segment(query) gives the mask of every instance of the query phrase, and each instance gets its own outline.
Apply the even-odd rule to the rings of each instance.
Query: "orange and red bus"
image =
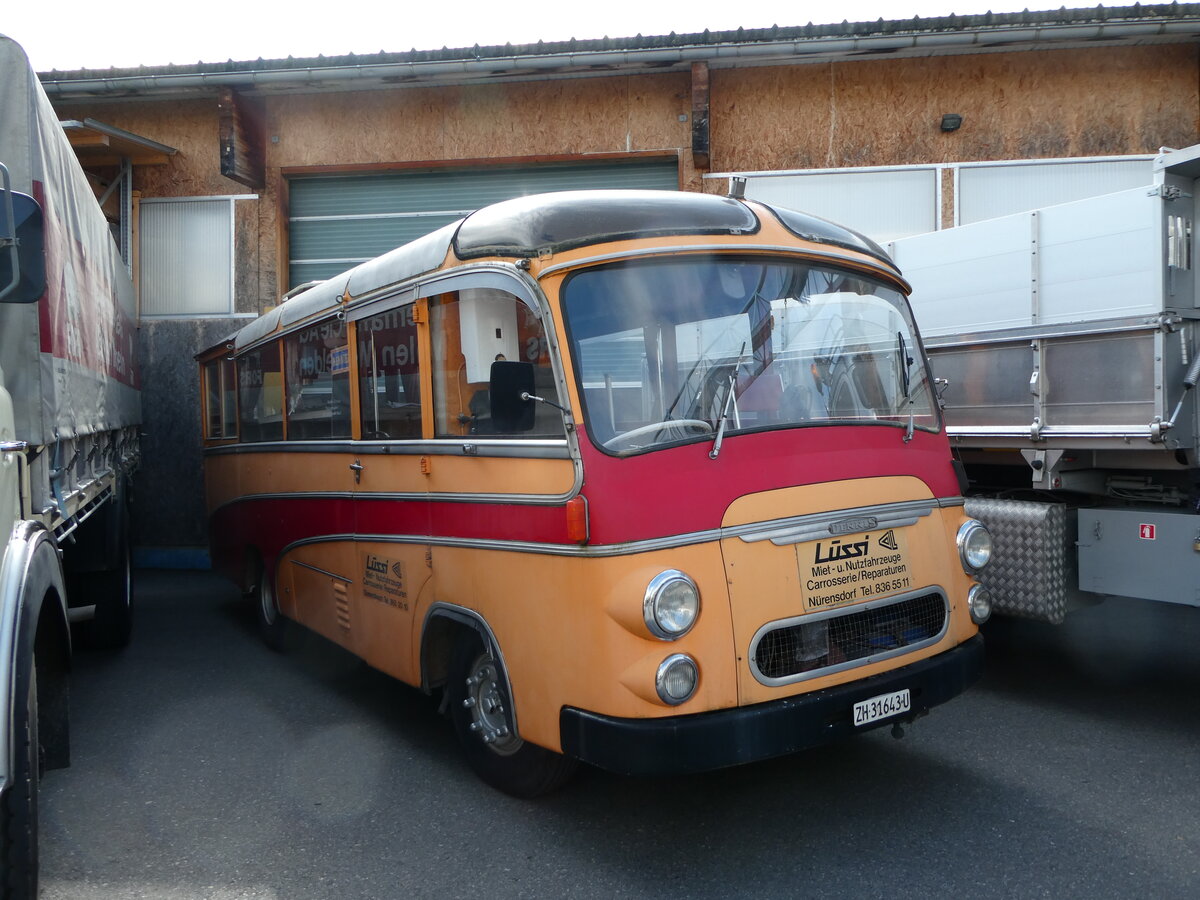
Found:
[[[498,203],[293,296],[200,357],[212,563],[254,597],[262,635],[275,648],[298,623],[405,683],[444,695],[469,762],[488,783],[516,795],[533,796],[561,784],[578,761],[627,774],[694,772],[783,755],[881,725],[906,723],[965,690],[979,675],[989,600],[976,578],[991,553],[990,535],[963,512],[963,483],[952,457],[901,274],[876,243],[824,220],[732,197],[670,192],[604,191],[547,194]]]

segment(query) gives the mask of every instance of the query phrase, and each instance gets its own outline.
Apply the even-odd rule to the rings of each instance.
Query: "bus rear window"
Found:
[[[245,353],[238,358],[238,402],[241,439],[246,442],[283,440],[283,384],[279,342],[274,342]]]

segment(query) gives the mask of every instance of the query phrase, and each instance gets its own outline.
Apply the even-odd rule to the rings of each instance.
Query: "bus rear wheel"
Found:
[[[276,651],[284,651],[287,635],[288,622],[279,609],[271,577],[264,567],[258,567],[254,598],[258,627],[261,638],[267,646]]]
[[[459,640],[455,648],[448,689],[450,710],[460,742],[471,767],[482,780],[501,791],[517,797],[529,798],[550,792],[566,782],[578,766],[575,760],[525,741],[516,733],[507,678],[502,663],[474,633]]]

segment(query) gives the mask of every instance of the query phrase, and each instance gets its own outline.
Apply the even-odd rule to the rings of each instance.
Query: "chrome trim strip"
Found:
[[[780,687],[861,667],[908,654],[938,643],[947,633],[950,620],[950,608],[947,595],[941,587],[935,585],[907,592],[903,594],[816,613],[811,613],[767,623],[758,629],[751,641],[747,660],[752,674],[759,683],[769,687]],[[769,678],[760,672],[755,661],[759,643],[767,632],[802,624],[840,617],[892,605],[932,593],[940,595],[943,605],[943,622],[941,630],[933,637],[919,642],[858,659],[799,673],[783,678]]]
[[[1042,324],[984,331],[968,334],[958,333],[943,335],[921,333],[927,352],[967,347],[973,348],[980,344],[1001,344],[1074,337],[1124,333],[1149,332],[1158,332],[1162,330],[1161,314],[1150,317],[1143,316],[1095,322]],[[1186,312],[1180,315],[1190,319]]]
[[[329,577],[347,584],[353,584],[353,580],[349,578],[309,564],[293,559],[288,561],[292,564]]]
[[[886,267],[881,260],[874,257],[859,258],[848,254],[861,252],[849,250],[836,252],[812,248],[801,248],[794,245],[740,244],[732,234],[733,241],[709,244],[686,244],[635,249],[576,259],[548,266],[537,273],[538,280],[567,269],[626,259],[642,258],[658,256],[674,256],[720,252],[774,253],[795,258],[814,258],[852,264],[874,260],[870,267],[893,278],[899,277],[895,271]]]
[[[1064,426],[1042,425],[1037,432],[1037,441],[1043,442],[1051,438],[1106,438],[1129,439],[1135,438],[1150,439],[1152,432],[1152,428],[1148,425],[1140,427],[1122,426]],[[1034,423],[1022,426],[969,426],[949,427],[946,432],[951,440],[975,437],[982,438],[1018,438],[1027,443],[1031,441],[1031,433]]]
[[[296,546],[341,541],[408,544],[535,554],[577,558],[611,558],[673,549],[738,537],[744,540],[743,533],[765,531],[785,520],[723,529],[712,529],[632,542],[598,545],[557,544],[498,539],[464,538],[425,535],[333,534],[301,539],[287,546],[283,552],[287,552]],[[928,507],[922,515],[929,515],[934,507],[950,508],[963,506],[963,497],[952,497],[938,500],[912,502]],[[856,510],[817,514],[835,521]],[[769,540],[768,533],[749,540]]]
[[[494,539],[439,537],[423,535],[333,534],[300,539],[288,545],[282,552],[286,553],[295,547],[332,542],[355,541],[362,543],[387,543],[508,552],[578,558],[610,558],[652,552],[720,540],[720,531],[711,531],[633,543],[593,546]]]
[[[464,436],[456,439],[397,441],[354,441],[347,439],[335,441],[279,441],[229,444],[204,448],[203,454],[215,456],[257,453],[297,453],[414,456],[476,456],[498,458],[571,459],[569,444],[566,439],[502,440]],[[467,454],[464,445],[470,445],[475,451]]]
[[[358,500],[370,500],[408,502],[470,503],[515,505],[522,506],[563,506],[572,495],[544,495],[474,494],[333,491],[323,492],[303,492],[246,494],[225,502],[210,511],[209,517],[228,508],[249,501],[307,499]]]
[[[937,499],[930,499],[824,512],[742,527],[736,531],[738,538],[747,543],[769,540],[776,546],[786,546],[849,532],[834,529],[845,519],[874,519],[876,523],[868,528],[853,531],[873,531],[882,529],[903,527],[914,524],[921,518],[929,515],[941,505]]]

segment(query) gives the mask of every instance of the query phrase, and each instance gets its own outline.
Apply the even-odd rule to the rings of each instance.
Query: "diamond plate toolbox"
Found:
[[[1064,504],[984,498],[971,498],[966,501],[965,512],[985,524],[994,538],[993,558],[979,580],[991,592],[994,612],[1061,625],[1065,616],[1069,591],[1075,582],[1074,537],[1075,517]]]

